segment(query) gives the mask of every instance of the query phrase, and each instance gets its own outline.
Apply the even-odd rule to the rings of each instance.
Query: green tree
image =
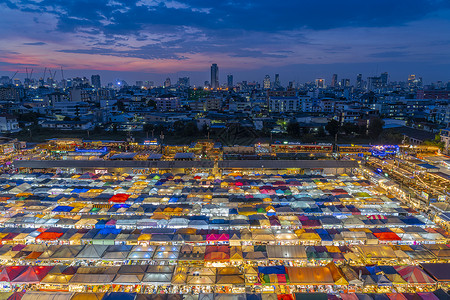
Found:
[[[333,119],[331,119],[325,127],[325,128],[331,136],[334,136],[339,132],[340,128],[339,122]]]
[[[175,133],[176,134],[182,135],[184,134],[185,124],[183,121],[177,121],[175,122],[174,122],[172,126]]]
[[[149,107],[156,108],[156,102],[153,100],[151,99],[147,101],[147,106]]]
[[[300,133],[300,126],[298,122],[294,121],[290,121],[288,124],[286,129],[289,136],[294,137],[298,137]]]
[[[347,122],[343,124],[342,128],[346,135],[352,135],[350,134],[354,133],[358,132],[359,129],[357,125],[349,122]]]
[[[195,136],[198,134],[198,128],[196,124],[196,122],[188,122],[185,126],[183,132],[185,134],[183,135],[188,137]]]
[[[379,118],[375,118],[370,120],[368,128],[369,137],[373,139],[377,139],[383,131],[383,129],[384,121]]]
[[[323,126],[321,126],[318,128],[317,135],[319,137],[324,137],[325,135],[325,131]]]
[[[125,106],[123,102],[121,101],[117,101],[117,107],[119,111],[125,111]]]

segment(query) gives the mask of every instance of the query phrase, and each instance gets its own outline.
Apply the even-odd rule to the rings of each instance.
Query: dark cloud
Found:
[[[44,42],[26,42],[28,43],[23,43],[23,45],[33,46],[37,46],[46,45],[46,43]]]
[[[384,52],[373,53],[368,56],[370,57],[377,58],[395,58],[404,57],[408,55],[409,55],[409,53],[405,51],[386,51]]]
[[[275,3],[271,0],[228,0],[222,1],[196,0],[160,1],[148,1],[153,5],[141,5],[146,1],[114,0],[116,1],[104,0],[93,1],[87,0],[44,0],[40,2],[22,0],[15,3],[7,2],[10,8],[16,8],[24,11],[47,12],[54,13],[58,20],[58,30],[63,31],[73,31],[81,27],[96,27],[109,34],[128,34],[145,29],[147,25],[179,26],[192,26],[197,28],[218,30],[227,29],[237,29],[266,32],[272,32],[302,28],[325,29],[344,27],[375,27],[398,26],[414,20],[421,19],[428,14],[450,7],[449,1],[443,0],[370,0],[364,1],[356,0],[336,1],[332,0],[312,1],[284,0]]]
[[[176,54],[174,50],[161,47],[157,45],[148,45],[139,48],[135,50],[117,50],[99,47],[87,49],[80,49],[58,50],[57,52],[67,53],[90,54],[111,56],[122,57],[131,57],[145,59],[170,59],[181,60],[186,59],[184,56]]]

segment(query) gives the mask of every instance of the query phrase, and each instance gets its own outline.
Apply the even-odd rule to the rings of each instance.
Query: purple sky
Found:
[[[233,74],[236,80],[261,81],[267,73],[273,78],[275,73],[279,73],[283,84],[293,80],[303,82],[322,77],[329,81],[333,73],[339,74],[339,78],[350,78],[353,83],[358,72],[365,77],[388,71],[392,80],[405,80],[411,72],[423,77],[425,82],[450,81],[450,1],[446,0],[349,0],[341,1],[327,0],[317,1],[289,0],[279,1],[259,0],[255,1],[233,0],[216,1],[208,0],[173,1],[145,0],[134,1],[124,0],[42,0],[26,1],[2,0],[0,4],[0,75],[12,75],[17,69],[22,73],[15,77],[24,78],[25,67],[34,69],[34,78],[43,76],[44,66],[58,71],[61,65],[65,70],[65,76],[89,76],[94,73],[101,73],[103,84],[120,78],[132,83],[136,80],[151,80],[160,85],[167,75],[174,81],[180,76],[190,76],[192,84],[200,84],[209,79],[209,67],[212,62],[219,65],[221,82],[225,82],[227,74]],[[61,79],[61,73],[57,71],[56,79]]]

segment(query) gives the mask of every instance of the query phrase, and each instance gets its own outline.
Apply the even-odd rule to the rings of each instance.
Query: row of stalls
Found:
[[[213,294],[204,293],[196,295],[188,294],[148,294],[124,292],[92,293],[76,292],[56,292],[58,293],[33,291],[27,292],[18,292],[4,293],[0,294],[0,299],[11,300],[112,300],[335,300],[339,299],[348,300],[431,300],[448,299],[449,295],[444,290],[438,290],[434,292],[404,293],[346,293],[337,295],[324,293],[310,293],[278,294],[268,293],[259,294],[249,293],[238,293],[234,294],[220,293]]]
[[[352,292],[377,293],[414,292],[429,292],[441,288],[447,290],[450,284],[450,264],[422,264],[418,266],[385,266],[381,265],[363,266],[336,266],[333,262],[323,266],[301,267],[291,267],[279,265],[252,267],[208,267],[197,265],[184,265],[172,266],[150,265],[94,266],[55,265],[51,266],[1,266],[0,271],[0,283],[2,291],[34,290],[84,292],[131,292],[151,294],[160,293],[192,294],[209,293],[275,293],[279,294],[301,292],[347,293]]]
[[[157,245],[119,245],[99,243],[80,245],[24,244],[11,245],[7,244],[0,247],[0,262],[7,264],[18,262],[28,264],[50,264],[55,262],[74,263],[72,262],[82,263],[87,260],[105,265],[129,263],[154,263],[165,264],[192,263],[221,266],[260,265],[269,265],[275,262],[281,262],[286,265],[310,266],[323,265],[328,263],[360,265],[373,264],[416,264],[426,262],[449,262],[450,256],[450,246],[441,244],[419,245],[369,245],[347,246],[314,246],[292,245],[248,245],[240,246],[218,245],[201,245],[191,244],[171,245],[164,243]]]

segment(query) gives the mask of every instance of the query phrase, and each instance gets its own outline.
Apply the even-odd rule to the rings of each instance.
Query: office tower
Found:
[[[171,86],[171,81],[169,77],[167,78],[166,79],[164,83],[164,87],[166,87],[166,88]]]
[[[333,74],[332,77],[331,83],[331,87],[335,88],[336,86],[337,88],[338,82],[338,76],[337,74]]]
[[[228,88],[232,88],[233,86],[233,75],[227,75],[227,86]]]
[[[316,87],[319,88],[324,88],[325,86],[325,79],[321,78],[319,78],[315,80]]]
[[[188,77],[182,77],[178,79],[178,85],[181,87],[189,87],[190,85],[190,78]]]
[[[219,86],[219,70],[217,64],[215,64],[215,63],[211,65],[211,88],[213,89],[217,89]]]
[[[280,77],[279,79],[279,74],[275,74],[274,88],[277,89],[281,88]]]
[[[346,78],[342,79],[340,85],[341,83],[341,87],[349,87],[350,85],[350,79],[344,79]]]
[[[382,78],[378,76],[374,76],[372,77],[368,77],[368,80],[367,87],[369,91],[377,90],[377,89],[381,88],[382,84]]]
[[[356,88],[361,89],[363,87],[362,84],[363,86],[362,81],[362,74],[358,74],[356,80]]]
[[[97,89],[101,88],[101,84],[100,75],[92,75],[91,78],[91,83],[93,87]]]
[[[381,85],[385,87],[386,86],[387,86],[389,79],[388,73],[387,72],[383,72],[385,73],[382,73],[380,77],[381,77]]]
[[[142,81],[136,81],[136,86],[139,87],[143,87],[144,86],[144,82]]]
[[[265,77],[263,83],[263,88],[266,89],[266,90],[271,88],[271,84],[270,77],[269,75],[265,75]]]

